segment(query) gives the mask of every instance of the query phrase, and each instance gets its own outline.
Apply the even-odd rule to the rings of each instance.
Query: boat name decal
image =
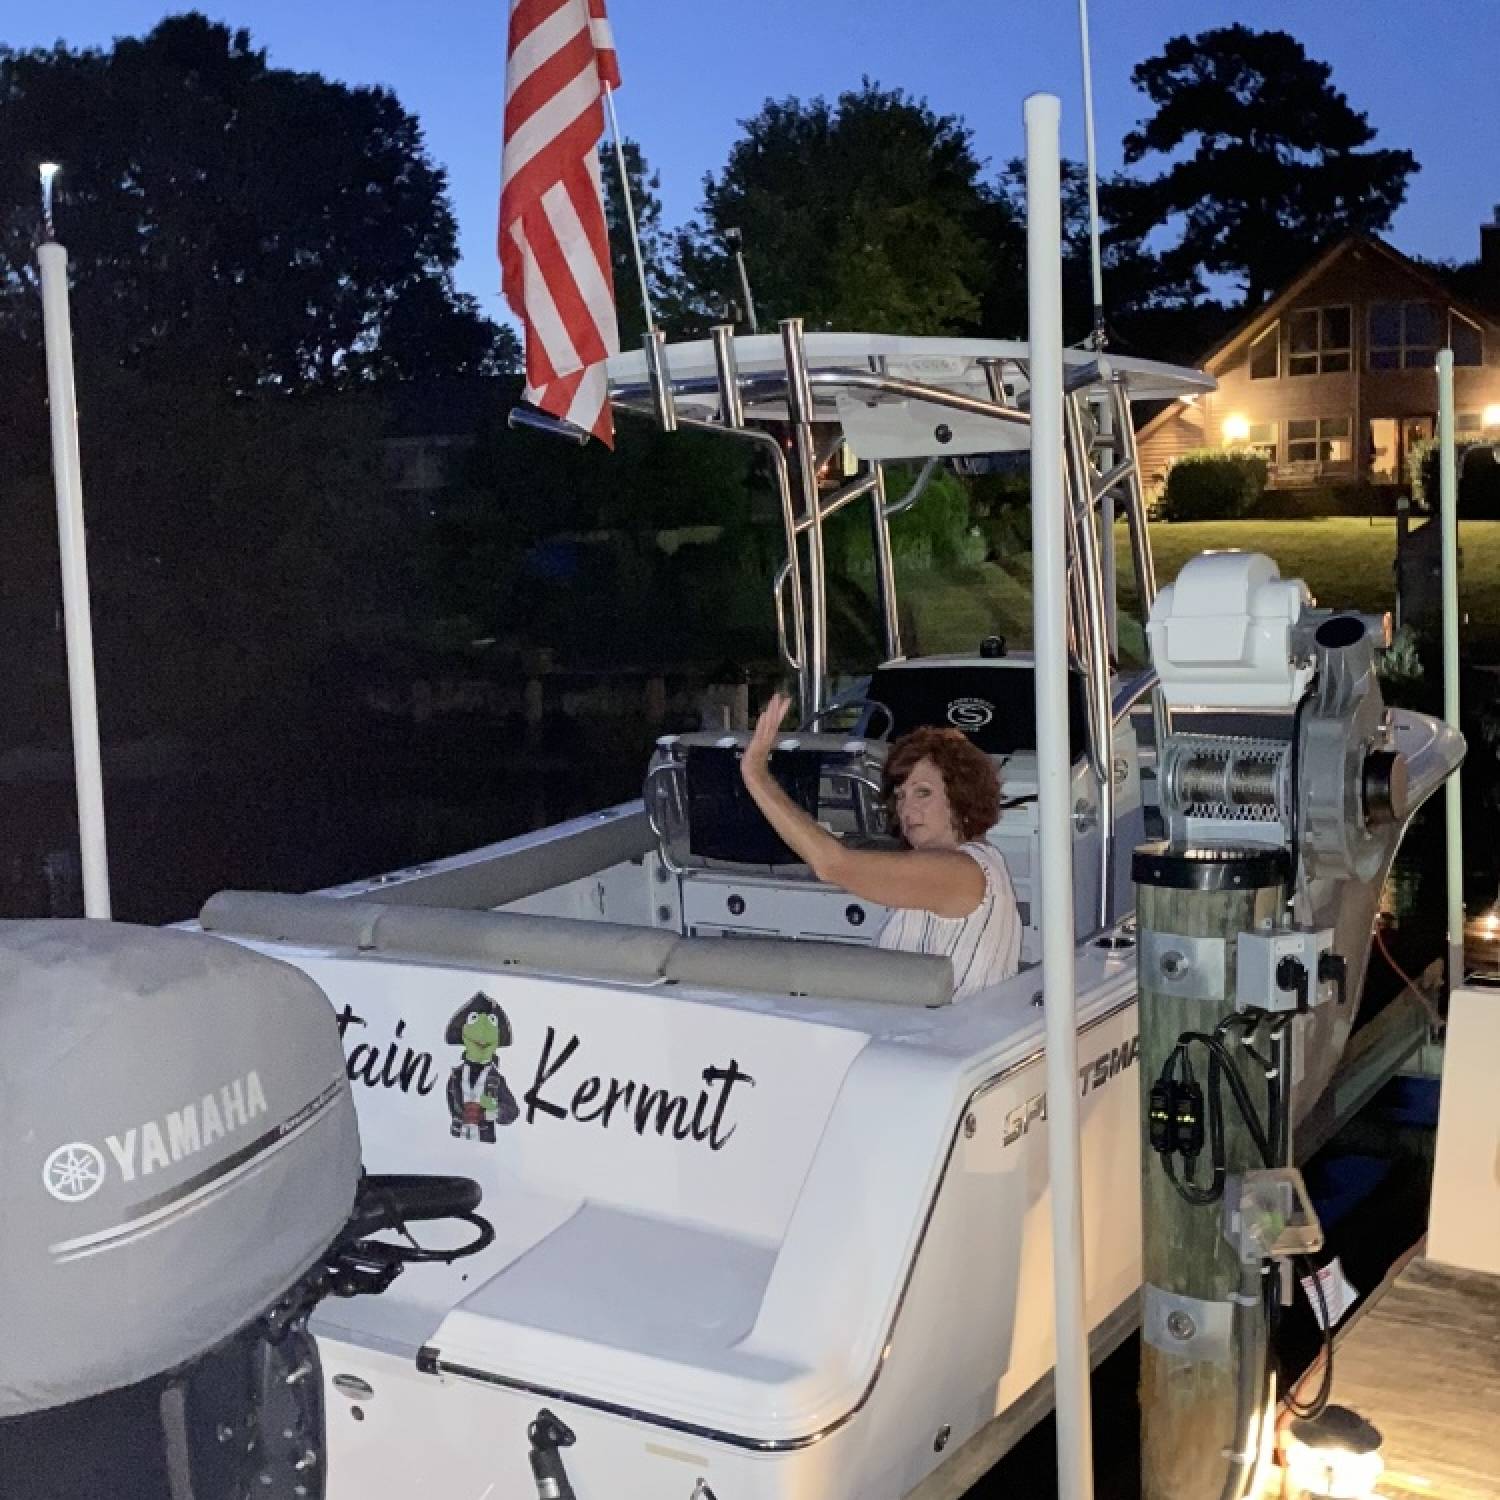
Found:
[[[394,1037],[383,1049],[369,1042],[359,1041],[348,1051],[346,1067],[350,1082],[361,1082],[371,1088],[398,1089],[404,1093],[430,1094],[436,1086],[438,1074],[431,1052],[414,1050],[409,1044],[402,1045],[406,1024],[405,1019],[398,1019]],[[341,1041],[351,1026],[367,1026],[367,1020],[354,1012],[347,1002],[336,1017]]]
[[[450,1104],[454,1110],[454,1133],[468,1139],[495,1140],[495,1125],[507,1125],[519,1116],[528,1126],[552,1120],[630,1129],[642,1137],[653,1131],[659,1137],[706,1144],[713,1153],[724,1149],[739,1127],[729,1116],[734,1095],[739,1086],[754,1087],[756,1080],[741,1068],[736,1058],[701,1069],[701,1088],[681,1093],[645,1081],[598,1073],[576,1076],[575,1058],[583,1041],[575,1032],[562,1041],[556,1028],[548,1025],[531,1081],[516,1110],[500,1077],[489,1079],[495,1049],[475,1052],[471,1099],[464,1098],[462,1072],[456,1085],[450,1077]],[[406,1020],[398,1019],[393,1039],[385,1043],[361,1040],[348,1047],[346,1069],[350,1081],[372,1089],[390,1089],[421,1096],[433,1093],[442,1071],[431,1052],[417,1049],[405,1040]],[[341,1039],[370,1023],[345,1003],[336,1018]],[[503,1047],[511,1044],[508,1019],[504,1031]]]
[[[1098,1056],[1079,1068],[1080,1097],[1095,1091],[1138,1062],[1139,1036],[1134,1036]],[[1003,1123],[1003,1145],[1009,1146],[1027,1134],[1033,1122],[1047,1120],[1046,1091],[1032,1096],[1006,1114]]]
[[[523,1094],[527,1124],[535,1123],[538,1114],[606,1127],[623,1121],[640,1136],[653,1126],[658,1135],[707,1143],[712,1151],[723,1150],[738,1126],[725,1123],[732,1092],[740,1082],[753,1087],[756,1081],[731,1058],[726,1067],[710,1066],[701,1070],[702,1085],[695,1097],[652,1086],[649,1082],[592,1074],[579,1079],[570,1096],[544,1097],[542,1092],[571,1060],[581,1043],[576,1033],[554,1054],[558,1033],[549,1025],[531,1086]]]

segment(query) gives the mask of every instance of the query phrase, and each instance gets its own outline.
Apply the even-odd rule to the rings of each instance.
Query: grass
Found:
[[[1158,581],[1171,582],[1189,558],[1206,550],[1236,548],[1266,552],[1278,562],[1282,576],[1304,578],[1320,605],[1376,612],[1394,609],[1395,520],[1334,517],[1299,521],[1243,521],[1155,524],[1151,531]],[[924,653],[975,650],[985,634],[1003,634],[1013,646],[1025,647],[1031,640],[1030,556],[948,571],[934,570],[903,581],[903,612],[907,617],[908,651]],[[1460,523],[1460,605],[1467,619],[1466,647],[1500,661],[1500,522],[1473,521]],[[1128,543],[1122,526],[1117,537],[1122,612],[1135,606]]]

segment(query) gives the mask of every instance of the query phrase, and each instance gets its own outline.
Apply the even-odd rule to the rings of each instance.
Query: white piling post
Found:
[[[1460,707],[1459,677],[1457,519],[1457,475],[1454,410],[1454,356],[1451,348],[1440,350],[1437,357],[1439,407],[1440,501],[1444,718],[1456,731],[1459,727]],[[1464,924],[1461,776],[1457,769],[1448,779],[1446,789],[1448,974],[1450,987],[1460,984],[1464,976]]]
[[[1052,1224],[1056,1342],[1056,1417],[1060,1500],[1090,1500],[1093,1493],[1089,1354],[1085,1296],[1077,1052],[1067,648],[1061,259],[1059,99],[1040,93],[1025,100],[1031,448],[1035,679],[1045,1018],[1048,1152]]]
[[[67,254],[64,247],[50,238],[38,248],[41,281],[64,618],[85,911],[87,917],[108,919],[111,914],[100,748],[70,321]]]

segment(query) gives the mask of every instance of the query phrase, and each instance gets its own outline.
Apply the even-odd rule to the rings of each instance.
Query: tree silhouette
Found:
[[[722,319],[741,299],[726,231],[738,229],[761,321],[802,315],[811,327],[868,328],[914,334],[977,329],[984,320],[986,299],[1007,268],[1004,251],[1019,252],[1020,237],[1003,199],[984,183],[968,129],[957,117],[937,115],[924,102],[867,80],[832,103],[822,99],[769,101],[745,126],[721,174],[706,177],[700,217],[678,238],[677,324],[691,329]]]
[[[59,160],[58,221],[72,259],[80,357],[127,369],[184,372],[235,392],[325,387],[379,376],[485,372],[515,365],[516,341],[453,289],[456,235],[444,173],[428,156],[418,123],[389,90],[345,85],[271,66],[247,34],[191,13],[165,19],[143,38],[118,38],[109,51],[0,49],[0,332],[33,340],[38,316],[33,253],[38,230],[36,166],[43,159]]]
[[[1150,180],[1114,179],[1104,194],[1104,212],[1122,241],[1140,243],[1160,229],[1180,230],[1180,239],[1161,256],[1168,277],[1226,273],[1241,280],[1247,307],[1289,279],[1318,248],[1350,232],[1379,233],[1404,201],[1409,177],[1420,167],[1406,150],[1367,149],[1376,132],[1332,83],[1330,66],[1309,57],[1299,41],[1281,31],[1260,32],[1239,24],[1170,40],[1160,54],[1136,66],[1131,79],[1154,105],[1154,113],[1124,138],[1127,165],[1158,156],[1173,158],[1162,174]]]

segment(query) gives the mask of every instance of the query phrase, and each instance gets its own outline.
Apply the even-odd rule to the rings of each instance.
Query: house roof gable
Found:
[[[1371,250],[1426,287],[1469,320],[1500,333],[1500,323],[1495,316],[1455,296],[1436,276],[1377,236],[1356,234],[1344,237],[1315,257],[1282,291],[1249,314],[1199,359],[1199,367],[1212,374],[1228,357],[1274,322],[1290,305],[1343,258],[1361,248]],[[1177,403],[1172,403],[1147,421],[1136,434],[1139,443],[1170,417]]]
[[[1492,329],[1500,328],[1493,316],[1455,296],[1436,276],[1377,236],[1357,234],[1346,236],[1316,257],[1276,296],[1253,311],[1202,357],[1199,365],[1210,373],[1230,355],[1272,323],[1310,287],[1325,276],[1339,261],[1361,249],[1373,252],[1422,285],[1470,320]]]

